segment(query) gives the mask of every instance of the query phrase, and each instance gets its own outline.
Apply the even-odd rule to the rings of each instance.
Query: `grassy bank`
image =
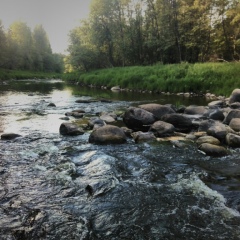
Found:
[[[123,88],[170,92],[174,93],[181,92],[193,92],[197,93],[201,92],[205,93],[209,91],[218,95],[223,95],[228,96],[234,88],[240,88],[240,63],[205,63],[191,64],[183,63],[185,64],[161,65],[162,64],[151,66],[139,66],[119,68],[115,68],[98,70],[85,73],[76,72],[64,74],[63,79],[67,81],[78,81],[83,84],[93,84],[99,86],[104,85],[110,87],[117,85],[121,86]]]
[[[25,79],[36,79],[34,78],[40,79],[61,78],[62,76],[62,74],[56,73],[38,72],[27,71],[19,70],[12,70],[0,69],[0,80],[5,80],[14,79],[18,80]]]

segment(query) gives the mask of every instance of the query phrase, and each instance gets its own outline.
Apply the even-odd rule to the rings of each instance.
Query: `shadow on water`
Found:
[[[190,142],[179,148],[170,143],[157,142],[137,144],[129,137],[126,144],[114,145],[95,145],[88,142],[89,132],[79,136],[67,137],[60,135],[58,131],[61,122],[59,118],[72,109],[86,109],[91,117],[100,111],[109,111],[141,102],[153,102],[179,104],[198,104],[198,100],[186,99],[150,94],[141,94],[125,92],[114,93],[108,90],[85,89],[78,86],[68,86],[61,82],[34,83],[23,81],[9,84],[3,92],[1,87],[0,101],[1,123],[3,129],[18,129],[23,136],[9,141],[0,141],[0,234],[2,240],[29,240],[42,239],[57,240],[61,239],[86,240],[106,240],[131,239],[135,240],[184,239],[193,240],[240,239],[239,188],[239,154],[237,150],[227,157],[217,158],[210,158],[199,152],[194,144]],[[107,98],[116,101],[106,102],[76,103],[77,98]],[[57,103],[55,108],[48,107],[49,102]],[[34,96],[28,96],[30,91]]]

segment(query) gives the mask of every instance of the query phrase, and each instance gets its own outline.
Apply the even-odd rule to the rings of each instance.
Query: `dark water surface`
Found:
[[[170,143],[149,143],[137,144],[130,138],[126,144],[101,146],[88,143],[89,132],[77,137],[64,137],[59,134],[59,127],[66,112],[76,109],[84,109],[89,117],[101,111],[120,111],[131,105],[148,102],[167,103],[178,105],[207,105],[205,98],[189,99],[180,97],[120,92],[114,93],[108,90],[85,89],[66,85],[60,81],[13,81],[6,85],[0,85],[0,135],[4,132],[15,132],[23,136],[11,141],[0,141],[0,239],[69,239],[105,239],[109,240],[120,239],[148,240],[155,239],[240,239],[240,157],[238,149],[232,150],[230,156],[218,158],[208,157],[199,152],[194,144],[189,143],[182,148],[176,148]],[[107,98],[115,101],[109,103],[100,101],[89,103],[76,103],[77,98],[85,100],[93,98]],[[57,107],[47,107],[52,101]],[[78,122],[85,121],[71,118],[70,121]]]

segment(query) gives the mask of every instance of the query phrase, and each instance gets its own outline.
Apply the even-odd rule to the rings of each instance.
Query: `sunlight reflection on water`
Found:
[[[0,96],[0,132],[12,132],[22,134],[29,132],[29,130],[34,131],[47,131],[51,133],[57,133],[59,130],[59,126],[64,121],[59,118],[64,116],[64,107],[70,106],[69,105],[74,100],[70,98],[72,93],[69,89],[63,91],[55,90],[51,93],[51,97],[40,95],[35,95],[33,96],[22,93],[8,92]],[[57,106],[55,107],[48,107],[48,104],[52,102]]]

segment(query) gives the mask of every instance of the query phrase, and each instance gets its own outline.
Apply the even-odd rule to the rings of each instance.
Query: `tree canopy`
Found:
[[[81,25],[72,30],[69,35],[69,55],[66,60],[71,69],[82,69],[86,70],[116,66],[145,65],[153,64],[158,62],[165,63],[172,63],[191,62],[189,63],[212,61],[240,61],[240,2],[237,0],[92,0],[89,18],[82,21]]]
[[[21,21],[17,21],[12,23],[6,32],[0,20],[0,68],[10,69],[25,70],[41,71],[46,72],[63,72],[64,68],[63,59],[64,56],[60,54],[53,54],[51,48],[49,40],[47,34],[41,24],[36,26],[33,31],[28,27],[26,23]]]

